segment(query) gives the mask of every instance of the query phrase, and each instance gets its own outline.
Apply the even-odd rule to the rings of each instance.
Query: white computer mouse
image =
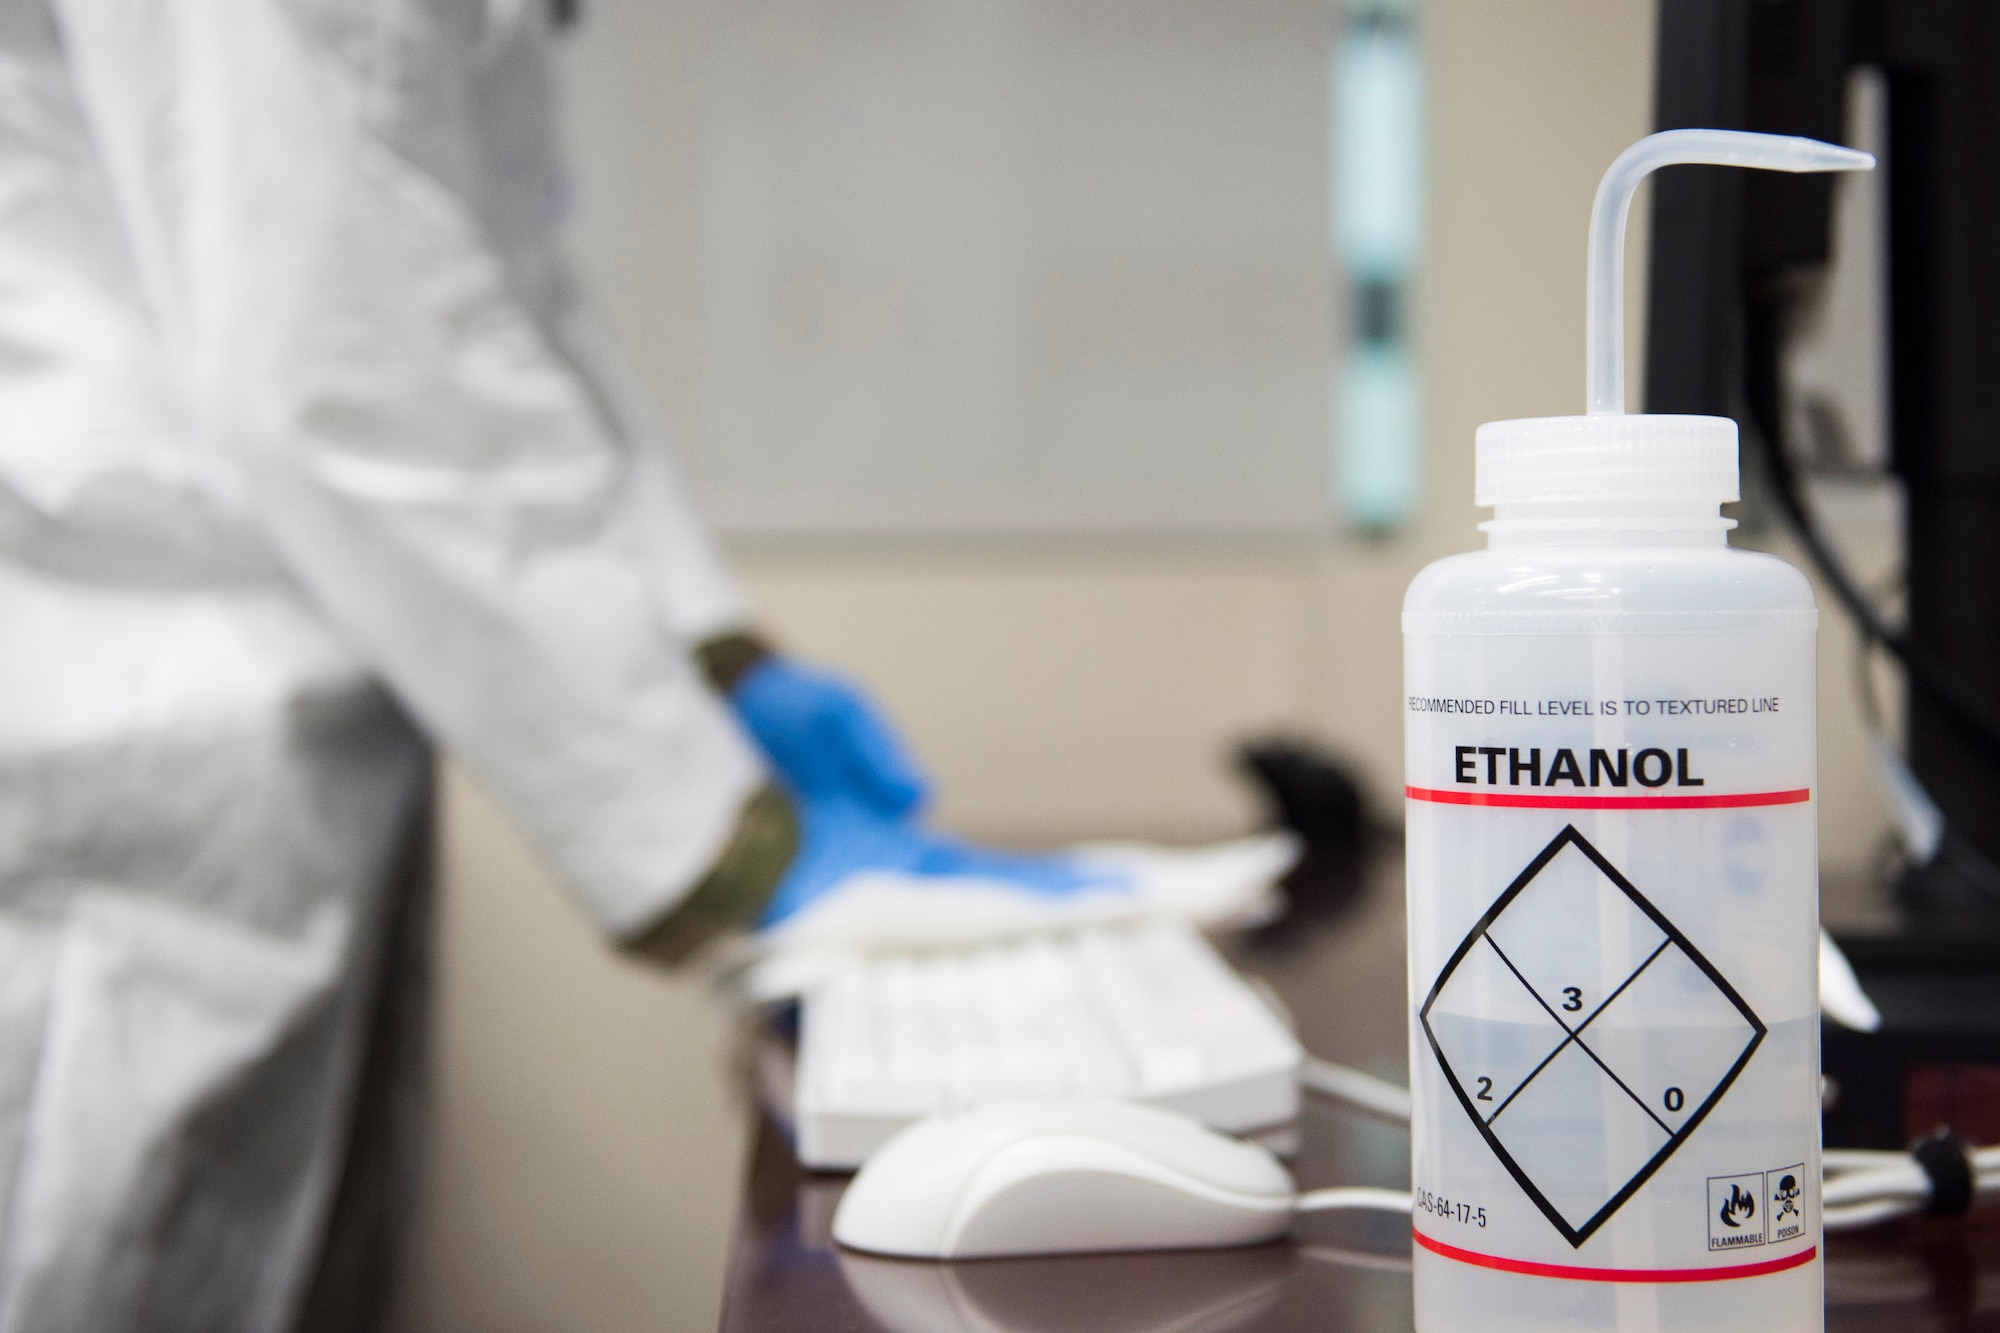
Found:
[[[870,1157],[849,1186],[833,1217],[833,1237],[855,1250],[902,1257],[959,1258],[1250,1245],[1274,1239],[1290,1228],[1296,1195],[1290,1176],[1269,1150],[1209,1130],[1191,1119],[1155,1108],[1109,1101],[1067,1100],[1001,1103],[921,1121],[903,1130]]]

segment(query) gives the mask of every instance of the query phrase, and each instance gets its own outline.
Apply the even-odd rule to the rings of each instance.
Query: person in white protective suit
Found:
[[[369,1328],[399,1167],[421,923],[429,737],[461,756],[607,936],[671,962],[723,930],[780,919],[858,866],[996,878],[1055,893],[1092,880],[1074,864],[983,854],[921,830],[923,779],[852,689],[775,655],[748,631],[746,606],[596,351],[557,253],[558,176],[546,86],[550,15],[541,0],[0,0],[0,954],[0,1332]]]

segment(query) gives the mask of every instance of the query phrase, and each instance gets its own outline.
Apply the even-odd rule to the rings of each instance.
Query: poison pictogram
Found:
[[[1494,902],[1442,968],[1418,1015],[1426,1038],[1457,1100],[1503,1166],[1571,1245],[1579,1248],[1674,1154],[1727,1092],[1767,1033],[1764,1023],[1694,944],[1573,826],[1562,829]]]

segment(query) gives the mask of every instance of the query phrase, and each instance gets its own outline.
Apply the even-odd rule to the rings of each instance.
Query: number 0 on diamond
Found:
[[[1732,986],[1675,926],[1572,826],[1563,828],[1497,899],[1445,964],[1418,1015],[1426,1037],[1457,1100],[1504,1167],[1572,1247],[1579,1247],[1648,1181],[1722,1098],[1764,1038],[1767,1028]]]

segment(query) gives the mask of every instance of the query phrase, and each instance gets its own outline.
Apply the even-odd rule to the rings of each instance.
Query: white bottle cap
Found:
[[[1485,423],[1476,432],[1475,504],[1485,506],[1531,503],[1652,501],[1717,505],[1739,499],[1738,428],[1736,421],[1722,417],[1656,414],[1607,414],[1519,419]]]
[[[1738,499],[1738,430],[1734,420],[1703,415],[1625,415],[1624,256],[1626,225],[1634,192],[1649,173],[1665,165],[1703,163],[1795,172],[1869,170],[1875,165],[1870,154],[1805,138],[1720,130],[1682,129],[1653,134],[1627,148],[1608,168],[1593,203],[1588,248],[1586,343],[1587,416],[1537,418],[1493,422],[1479,427],[1476,438],[1476,502],[1483,506],[1575,502],[1633,502],[1716,505]]]

